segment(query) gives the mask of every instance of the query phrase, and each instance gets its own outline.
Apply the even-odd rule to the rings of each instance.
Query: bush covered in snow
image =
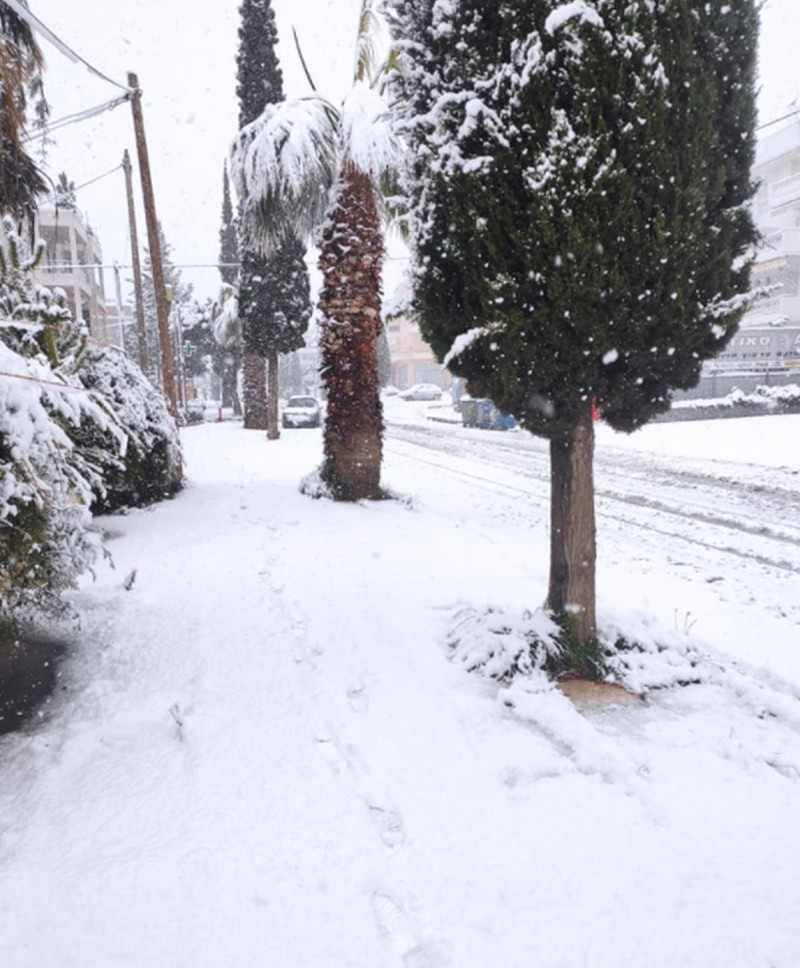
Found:
[[[71,436],[77,448],[101,470],[102,484],[93,494],[93,510],[103,512],[144,505],[171,495],[180,487],[180,448],[176,426],[168,411],[165,399],[150,383],[137,365],[116,348],[103,348],[89,341],[75,364],[74,373],[81,384],[109,409],[124,437],[124,448],[119,452],[109,445],[109,434],[95,422],[84,420]]]
[[[754,391],[747,393],[737,388],[723,397],[701,400],[692,400],[680,401],[672,406],[681,409],[709,409],[713,408],[726,409],[742,408],[750,406],[763,408],[765,412],[772,412],[800,405],[800,384],[787,384],[780,386],[759,385]]]
[[[10,219],[4,219],[0,236],[0,617],[57,607],[61,592],[91,565],[99,546],[91,530],[90,507],[110,508],[146,503],[179,487],[179,451],[177,431],[160,396],[133,364],[116,351],[94,345],[84,326],[73,322],[63,294],[33,285],[31,271],[43,252],[40,246],[29,256]]]
[[[447,640],[451,660],[465,669],[502,683],[509,683],[518,675],[528,675],[538,670],[554,671],[562,652],[558,642],[559,629],[548,613],[542,610],[513,617],[502,611],[490,608],[480,612],[470,607],[464,607],[455,612]]]
[[[94,489],[101,487],[100,473],[79,456],[67,432],[87,420],[111,428],[106,414],[83,388],[64,382],[44,361],[23,357],[0,340],[0,615],[9,615],[26,606],[46,606],[55,604],[61,591],[92,563],[97,550],[96,541],[89,531],[90,519],[89,507]]]
[[[615,683],[638,695],[645,695],[651,690],[686,685],[707,680],[713,662],[693,640],[688,630],[670,630],[631,618],[626,628],[613,623],[605,624],[600,633],[597,651],[581,655],[577,663],[574,649],[565,647],[564,630],[546,609],[518,613],[491,607],[483,610],[464,605],[453,613],[447,635],[447,645],[451,661],[468,671],[507,687],[519,680],[552,681],[576,676]]]

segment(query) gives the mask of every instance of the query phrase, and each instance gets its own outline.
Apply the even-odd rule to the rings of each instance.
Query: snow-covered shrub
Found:
[[[34,285],[29,273],[43,253],[40,246],[30,258],[10,219],[3,219],[0,235],[0,617],[28,610],[43,611],[58,604],[60,593],[92,564],[98,543],[89,530],[91,505],[107,508],[149,502],[179,487],[179,451],[176,429],[161,398],[136,367],[116,351],[96,346],[84,326],[73,321],[63,293]]]
[[[788,384],[781,386],[773,386],[759,385],[751,394],[745,394],[738,390],[733,391],[730,395],[733,405],[752,403],[762,405],[769,410],[778,410],[783,407],[800,404],[800,384]]]
[[[93,490],[101,485],[99,472],[79,458],[64,426],[76,427],[84,420],[97,422],[99,426],[109,426],[108,417],[83,388],[67,384],[43,361],[20,356],[0,339],[0,618],[28,607],[46,609],[55,605],[62,590],[73,584],[77,576],[92,564],[97,550],[96,538],[87,530],[91,521],[88,508]],[[0,338],[6,330],[0,327]]]
[[[447,639],[451,660],[472,672],[502,683],[509,683],[518,675],[528,676],[539,670],[557,674],[563,651],[559,641],[561,630],[548,613],[543,610],[516,615],[490,608],[482,612],[466,605],[456,612]]]
[[[553,681],[578,677],[613,683],[642,698],[652,691],[718,681],[733,674],[710,650],[690,634],[690,627],[671,629],[661,625],[645,614],[626,613],[623,623],[607,617],[601,624],[597,651],[584,656],[584,661],[575,665],[573,650],[565,648],[563,629],[546,609],[516,612],[491,607],[479,610],[471,606],[461,606],[453,612],[446,639],[450,660],[472,673],[498,683],[507,689],[519,687],[524,693],[539,694]]]
[[[59,595],[93,560],[97,545],[87,529],[90,522],[88,507],[93,489],[101,484],[99,472],[77,453],[67,431],[86,419],[110,430],[112,421],[77,381],[63,378],[51,365],[57,354],[55,323],[66,316],[59,299],[36,289],[30,282],[30,271],[42,254],[41,246],[29,258],[11,220],[4,218],[0,235],[0,617],[28,606],[43,608],[56,602]]]
[[[108,434],[95,422],[84,421],[71,436],[78,450],[101,471],[102,483],[94,492],[93,511],[104,512],[147,504],[173,494],[180,486],[180,448],[177,426],[168,411],[165,399],[150,383],[137,365],[116,348],[105,348],[91,342],[84,348],[75,364],[74,375],[113,416],[125,439],[125,445],[120,452],[109,446]]]

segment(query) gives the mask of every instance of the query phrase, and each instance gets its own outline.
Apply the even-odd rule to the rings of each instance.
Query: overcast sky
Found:
[[[100,71],[124,85],[129,71],[136,72],[144,92],[143,105],[159,216],[178,265],[215,263],[218,256],[223,164],[236,127],[235,67],[239,0],[131,0],[127,3],[99,0],[30,0],[30,7],[49,28]],[[291,27],[296,26],[306,59],[319,90],[338,101],[349,87],[360,0],[273,0],[280,38],[279,53],[288,97],[310,92],[292,42]],[[135,161],[130,106],[126,104],[93,120],[65,127],[54,133],[46,168],[54,179],[62,169],[79,186],[118,166],[127,147]],[[762,21],[760,121],[783,115],[795,99],[800,107],[800,59],[795,48],[800,31],[800,0],[766,0]],[[119,171],[79,191],[78,202],[98,234],[106,263],[130,263],[123,173]],[[122,93],[42,42],[47,62],[46,89],[54,120],[103,103]],[[219,273],[213,268],[182,269],[185,280],[193,282],[199,296],[216,295]],[[387,282],[390,289],[398,279],[401,261],[391,262]],[[139,242],[146,242],[145,227],[139,206]]]

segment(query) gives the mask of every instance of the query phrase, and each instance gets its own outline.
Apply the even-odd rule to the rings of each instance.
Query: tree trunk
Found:
[[[327,390],[327,413],[325,426],[322,477],[336,500],[379,499],[383,424],[379,391],[376,342],[380,330],[381,286],[380,275],[383,256],[383,239],[370,177],[349,164],[343,172],[343,182],[337,203],[323,235],[319,264],[324,276],[319,302],[321,313],[322,376]]]
[[[266,370],[263,358],[245,349],[243,358],[244,429],[267,430],[267,422]]]
[[[223,408],[231,408],[236,415],[241,415],[241,409],[237,389],[237,366],[235,358],[223,352],[217,371],[221,381],[221,403]]]
[[[271,349],[267,355],[267,438],[274,441],[280,437],[278,414],[279,382],[279,356],[277,350]]]
[[[232,404],[234,416],[242,416],[243,410],[239,392],[239,373],[241,366],[241,352],[237,350],[231,354],[231,366]]]
[[[594,430],[590,407],[588,403],[576,428],[550,441],[551,471],[551,550],[549,588],[547,605],[565,625],[575,643],[580,646],[590,645],[596,638],[595,572],[596,564],[596,539],[593,472]]]

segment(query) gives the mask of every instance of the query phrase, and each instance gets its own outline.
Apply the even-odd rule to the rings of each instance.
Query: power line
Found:
[[[796,116],[800,114],[800,109],[796,109],[778,118],[760,125],[755,130],[761,130]]]
[[[86,182],[71,189],[72,191],[76,192],[93,184],[113,174],[122,169],[121,163],[114,168]],[[53,193],[52,193],[54,197],[65,193],[56,187]]]
[[[122,169],[122,165],[120,164],[112,169],[78,186],[74,189],[76,192],[95,183],[96,182],[113,174]]]
[[[93,74],[126,92],[130,91],[129,87],[113,80],[92,65],[84,58],[73,50],[52,31],[34,14],[18,0],[3,0],[10,8],[33,29],[37,31],[51,43],[58,50],[74,63],[80,62]]]
[[[110,111],[131,99],[132,93],[130,91],[123,95],[89,109],[65,116],[51,123],[45,123],[36,128],[36,130],[26,133],[23,139],[26,142],[48,135],[66,126],[86,120],[96,116],[107,110]]]

